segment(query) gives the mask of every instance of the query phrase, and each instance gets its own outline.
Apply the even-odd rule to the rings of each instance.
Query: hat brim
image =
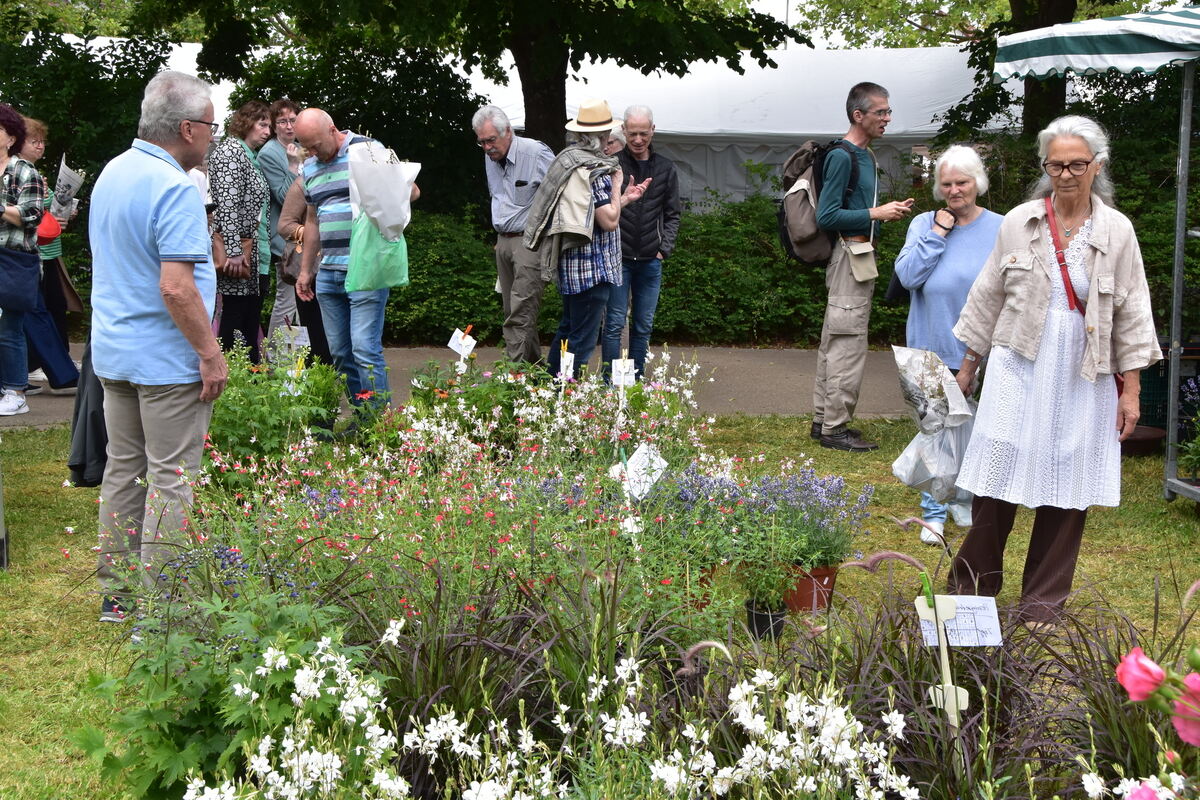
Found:
[[[575,132],[594,133],[601,133],[610,131],[615,127],[614,120],[610,118],[609,120],[595,123],[581,123],[576,119],[569,120],[565,125],[566,130]]]

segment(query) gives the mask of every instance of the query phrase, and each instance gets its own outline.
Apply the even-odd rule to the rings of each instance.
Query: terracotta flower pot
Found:
[[[795,578],[794,586],[784,593],[784,602],[789,611],[799,613],[820,611],[826,608],[835,584],[838,569],[837,565],[817,567],[807,571],[799,566],[794,568]]]

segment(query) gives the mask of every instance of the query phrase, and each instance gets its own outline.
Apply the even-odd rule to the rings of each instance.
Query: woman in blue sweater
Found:
[[[907,324],[907,346],[936,352],[946,365],[962,364],[965,346],[954,337],[952,331],[972,285],[993,248],[1003,216],[978,206],[978,196],[987,192],[988,181],[982,161],[974,148],[956,145],[947,149],[935,163],[933,197],[946,203],[945,207],[919,215],[910,223],[905,244],[895,263],[895,271],[902,284],[911,291],[911,304]],[[925,544],[940,545],[948,508],[923,491],[920,503],[927,526],[922,530],[921,539]]]

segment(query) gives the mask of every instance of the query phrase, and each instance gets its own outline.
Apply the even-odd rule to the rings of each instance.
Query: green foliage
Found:
[[[239,467],[239,461],[284,452],[288,444],[313,425],[330,425],[338,410],[343,392],[344,379],[331,366],[317,362],[304,366],[306,351],[301,348],[290,357],[278,356],[277,360],[256,365],[249,361],[247,347],[237,347],[225,354],[229,369],[229,380],[224,391],[215,403],[209,430],[210,443],[209,456],[215,463],[214,473],[233,483],[250,480]],[[265,350],[283,347],[279,333],[275,338],[264,342]]]
[[[494,290],[496,271],[493,249],[482,227],[469,215],[434,214],[414,209],[413,219],[405,233],[409,251],[410,284],[392,291],[385,318],[385,339],[392,342],[410,344],[435,342],[444,345],[454,329],[474,325],[472,335],[480,341],[493,342],[499,339],[503,316],[499,295]],[[482,181],[475,188],[486,196],[486,186]]]
[[[94,676],[90,687],[113,703],[118,712],[111,726],[111,738],[88,726],[77,732],[72,740],[101,765],[104,775],[134,798],[180,798],[189,773],[218,774],[230,758],[238,757],[242,741],[268,721],[285,717],[293,705],[287,697],[268,696],[272,707],[256,709],[262,715],[252,721],[231,712],[229,706],[239,674],[254,671],[265,643],[303,642],[308,649],[344,615],[336,606],[321,607],[278,593],[266,578],[276,571],[274,567],[242,569],[237,551],[224,547],[195,548],[169,567],[166,587],[185,587],[186,594],[147,600],[147,613],[137,621],[142,644],[134,644],[138,657],[124,677]],[[231,592],[224,581],[232,581],[237,589]]]
[[[288,96],[303,107],[319,107],[330,113],[338,127],[377,138],[404,159],[422,164],[418,182],[424,188],[419,203],[423,209],[445,212],[457,211],[486,196],[482,153],[475,148],[469,119],[487,99],[472,93],[469,81],[452,69],[438,52],[407,47],[405,37],[373,35],[358,29],[337,28],[318,44],[294,45],[250,60],[230,103],[232,109],[251,99],[273,100]]]

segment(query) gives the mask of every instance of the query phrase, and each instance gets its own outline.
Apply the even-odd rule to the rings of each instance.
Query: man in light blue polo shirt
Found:
[[[108,163],[94,185],[89,231],[93,256],[92,364],[104,387],[105,421],[109,439],[99,515],[99,579],[103,593],[100,621],[122,621],[138,595],[156,584],[161,567],[187,535],[186,513],[193,497],[187,478],[199,468],[213,403],[225,388],[229,371],[210,325],[215,303],[215,273],[203,201],[186,172],[201,163],[216,128],[209,84],[184,73],[165,71],[152,78],[145,91],[137,136],[130,149]]]

